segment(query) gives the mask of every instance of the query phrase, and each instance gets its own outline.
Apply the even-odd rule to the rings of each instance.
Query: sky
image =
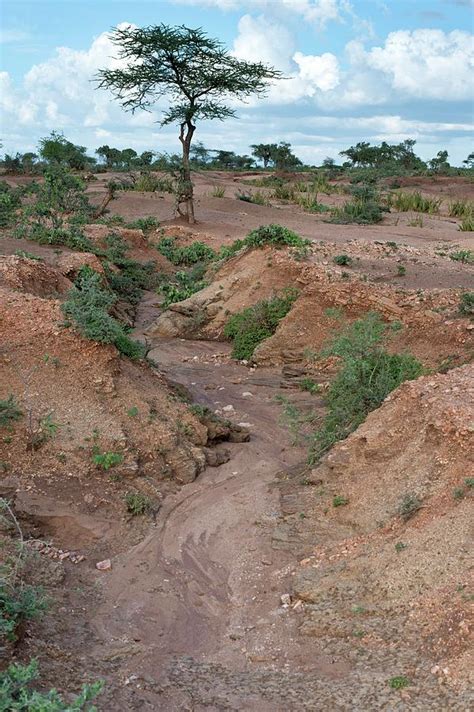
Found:
[[[296,155],[309,164],[320,164],[327,155],[340,160],[338,152],[361,140],[398,142],[410,137],[417,140],[416,151],[425,161],[447,148],[452,165],[459,165],[474,148],[473,131],[474,105],[474,0],[127,0],[2,0],[0,12],[0,132],[1,152],[34,151],[40,138],[60,129],[70,141],[87,147],[90,153],[105,143],[118,148],[178,152],[177,127],[160,128],[161,105],[153,112],[125,113],[106,91],[96,89],[92,80],[100,68],[114,67],[116,50],[107,33],[116,25],[183,24],[204,29],[209,35],[220,39],[232,54],[242,59],[264,61],[283,71],[285,78],[270,87],[267,96],[236,105],[236,119],[199,124],[195,137],[209,148],[250,153],[250,144],[289,141]]]

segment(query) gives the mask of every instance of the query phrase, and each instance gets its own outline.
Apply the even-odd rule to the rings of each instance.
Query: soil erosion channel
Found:
[[[214,410],[220,409],[235,422],[248,424],[252,436],[248,443],[230,444],[231,460],[217,468],[208,468],[197,480],[166,500],[152,531],[139,545],[119,557],[104,586],[104,601],[94,621],[102,642],[100,656],[127,650],[121,671],[130,688],[136,687],[135,702],[156,709],[272,709],[298,709],[302,690],[311,709],[311,689],[320,675],[329,682],[346,673],[345,665],[326,658],[311,639],[303,639],[304,651],[296,637],[297,619],[280,606],[280,593],[284,593],[290,555],[271,548],[271,532],[279,516],[279,490],[270,486],[277,473],[304,460],[304,450],[291,446],[286,428],[278,423],[282,408],[274,400],[280,384],[280,373],[268,369],[253,371],[229,359],[227,344],[173,340],[156,341],[150,355],[170,379],[187,387],[197,402]],[[125,704],[122,689],[113,700],[117,709],[130,709],[130,697]],[[137,332],[147,325],[150,309],[144,302]],[[302,680],[290,680],[290,669],[299,671]]]

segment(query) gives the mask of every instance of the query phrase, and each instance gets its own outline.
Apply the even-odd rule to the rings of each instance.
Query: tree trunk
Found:
[[[183,214],[180,209],[180,205],[184,203],[186,211],[184,215],[190,224],[195,224],[193,193],[193,185],[191,180],[190,161],[190,149],[193,135],[196,127],[189,121],[182,123],[179,137],[182,144],[182,179],[178,188],[177,203],[177,211],[181,216]]]

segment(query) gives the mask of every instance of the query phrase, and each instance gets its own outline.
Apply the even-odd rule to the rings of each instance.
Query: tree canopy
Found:
[[[189,154],[197,120],[222,120],[235,115],[235,110],[228,103],[231,98],[242,100],[254,94],[264,94],[268,81],[281,77],[280,72],[261,62],[249,62],[240,60],[230,55],[219,40],[208,37],[202,29],[192,29],[183,25],[176,27],[161,24],[142,28],[115,28],[111,35],[112,42],[119,47],[119,58],[125,67],[99,70],[98,87],[109,89],[125,110],[135,111],[139,109],[148,110],[164,97],[169,105],[162,113],[161,126],[177,122],[180,127],[180,139],[183,151],[181,193],[177,198],[177,208],[184,203],[188,220],[194,223],[193,191],[190,175]]]

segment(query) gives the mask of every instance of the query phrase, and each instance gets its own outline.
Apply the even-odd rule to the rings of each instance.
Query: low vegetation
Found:
[[[102,277],[89,267],[83,267],[61,308],[65,316],[77,329],[81,335],[88,339],[102,343],[114,344],[121,353],[133,359],[143,358],[145,354],[144,346],[140,343],[131,339],[126,333],[125,328],[118,320],[111,316],[109,312],[116,300],[116,296],[102,285]]]
[[[224,328],[224,336],[233,342],[232,356],[237,359],[251,359],[255,349],[262,341],[274,334],[280,321],[290,310],[299,293],[293,289],[288,289],[280,296],[276,296],[270,299],[261,301],[231,316]]]
[[[351,187],[352,200],[347,202],[342,207],[333,209],[329,222],[340,224],[375,224],[381,222],[383,218],[383,213],[389,209],[382,204],[380,196],[378,192],[375,188],[369,185],[362,185]]]
[[[474,292],[465,292],[461,294],[459,308],[460,315],[467,316],[474,318]]]
[[[412,193],[398,192],[392,195],[391,200],[391,205],[399,212],[407,212],[411,211],[430,214],[438,214],[441,206],[442,200],[440,199],[428,198],[424,196],[417,190]]]
[[[19,420],[23,414],[17,403],[15,396],[12,394],[10,394],[7,399],[0,400],[0,427],[6,427],[10,425],[15,421]]]
[[[125,496],[125,502],[128,512],[133,516],[137,516],[146,514],[151,508],[151,502],[150,498],[146,495],[140,492],[128,492]]]
[[[316,462],[337,442],[344,439],[364,421],[369,412],[380,406],[387,395],[403,382],[420,376],[423,371],[422,365],[411,354],[389,354],[383,346],[389,334],[389,328],[382,321],[378,313],[370,313],[365,317],[353,323],[336,336],[321,353],[319,357],[337,356],[342,364],[338,373],[332,383],[325,399],[328,410],[320,427],[313,435],[310,453],[310,463]]]
[[[195,241],[188,246],[180,247],[176,244],[176,239],[172,237],[163,237],[156,245],[156,249],[174,265],[179,266],[183,265],[187,266],[203,262],[207,262],[215,258],[216,254],[214,250],[203,243],[199,241]]]

